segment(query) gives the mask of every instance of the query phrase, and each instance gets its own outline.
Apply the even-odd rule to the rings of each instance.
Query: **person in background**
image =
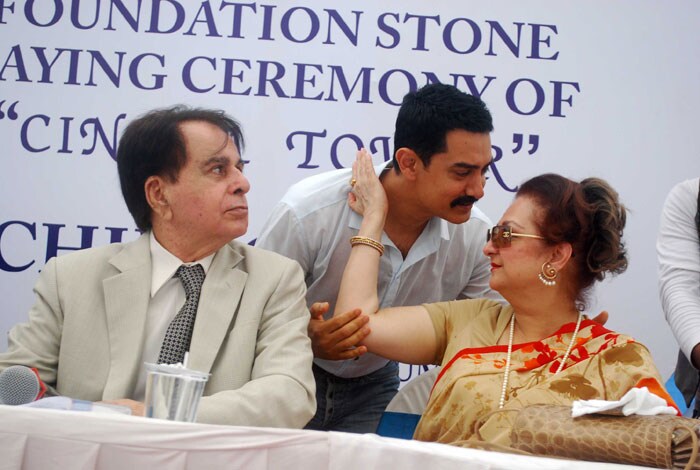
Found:
[[[50,260],[43,269],[35,288],[36,300],[26,324],[18,325],[9,333],[7,353],[0,354],[0,371],[15,364],[35,368],[51,393],[91,401],[104,401],[129,406],[136,415],[143,414],[146,375],[143,362],[180,364],[189,350],[188,368],[211,373],[198,409],[198,421],[218,424],[302,428],[315,412],[315,385],[311,371],[312,349],[306,332],[309,318],[305,302],[305,285],[300,267],[289,259],[233,240],[247,232],[249,181],[245,178],[240,153],[244,140],[238,123],[221,111],[175,107],[152,111],[128,124],[118,144],[117,165],[124,200],[142,234],[136,241],[83,250]]]
[[[680,347],[678,360],[674,376],[676,384],[684,396],[688,407],[698,393],[700,358],[700,193],[700,178],[696,177],[678,184],[670,191],[663,208],[657,242],[657,250],[659,266],[659,288],[662,307],[666,318]],[[696,399],[692,417],[700,417],[700,400]]]
[[[627,214],[616,193],[605,181],[590,177],[578,183],[555,174],[540,175],[524,182],[498,224],[485,232],[487,242],[483,251],[491,266],[490,286],[505,298],[507,305],[484,298],[381,309],[377,292],[377,276],[383,248],[380,238],[388,211],[387,195],[372,169],[370,155],[361,151],[352,170],[356,183],[348,204],[363,218],[343,275],[335,312],[360,311],[369,314],[371,331],[363,341],[363,345],[380,356],[413,364],[439,364],[443,365],[415,433],[415,439],[448,443],[478,439],[509,446],[513,413],[498,413],[497,410],[519,410],[531,404],[569,405],[579,399],[617,400],[633,387],[646,387],[675,407],[666,391],[648,350],[630,337],[608,330],[583,315],[591,285],[607,276],[624,272],[628,264],[622,236]]]
[[[483,196],[487,171],[492,160],[490,134],[493,129],[491,114],[482,100],[446,84],[432,84],[405,95],[396,120],[393,159],[375,168],[388,199],[388,212],[381,237],[386,252],[380,263],[377,281],[382,306],[405,305],[470,297],[496,296],[488,288],[489,264],[481,255],[484,232],[491,221],[473,205]],[[330,302],[330,310],[324,318],[317,309],[308,327],[315,355],[313,370],[317,386],[317,412],[307,428],[355,432],[374,432],[385,408],[399,388],[398,364],[369,353],[359,343],[368,333],[367,318],[350,312],[332,316],[343,270],[351,249],[349,240],[358,233],[362,218],[349,209],[346,201],[353,182],[349,168],[310,177],[292,186],[271,213],[257,240],[257,246],[275,251],[298,261],[303,269],[308,289],[307,304],[322,300]]]

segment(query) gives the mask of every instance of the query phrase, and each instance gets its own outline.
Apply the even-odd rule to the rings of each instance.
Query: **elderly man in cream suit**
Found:
[[[0,355],[0,370],[17,363],[36,368],[51,393],[87,400],[112,402],[129,406],[134,414],[142,414],[145,385],[144,362],[156,362],[163,353],[161,345],[176,315],[190,299],[179,279],[173,276],[181,265],[200,265],[204,276],[189,344],[189,368],[211,373],[197,415],[202,423],[303,428],[315,411],[315,384],[311,369],[312,359],[303,275],[297,263],[275,254],[232,240],[247,230],[248,215],[245,195],[250,185],[242,173],[243,163],[238,152],[243,140],[238,124],[221,112],[178,107],[150,112],[130,124],[120,140],[117,158],[122,192],[129,209],[143,235],[134,242],[94,248],[55,258],[47,263],[35,287],[37,299],[26,324],[16,326],[10,333],[8,351]]]

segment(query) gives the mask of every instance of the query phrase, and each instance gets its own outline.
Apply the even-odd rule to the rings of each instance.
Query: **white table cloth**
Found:
[[[356,470],[384,469],[413,470],[515,469],[629,469],[638,467],[533,457],[453,447],[445,445],[385,438],[372,434],[359,435],[346,433],[263,428],[234,427],[189,423],[182,423],[119,415],[0,406],[0,470],[90,469],[111,470],[201,469],[218,468],[234,469],[331,470],[349,469]]]

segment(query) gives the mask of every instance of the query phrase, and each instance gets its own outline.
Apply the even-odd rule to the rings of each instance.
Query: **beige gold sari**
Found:
[[[515,412],[490,413],[498,408],[507,353],[507,345],[495,345],[508,326],[513,312],[511,307],[486,299],[477,299],[426,305],[437,333],[438,349],[445,353],[435,361],[442,364],[442,369],[434,386],[426,409],[415,432],[415,439],[447,443],[478,439],[509,446],[511,425]],[[575,327],[574,323],[565,324],[550,336],[540,341],[514,345],[504,410],[519,410],[530,404],[547,404],[570,405],[574,400],[585,399],[618,400],[631,388],[645,386],[675,407],[663,386],[648,349],[629,337],[608,330],[596,322],[584,318],[567,362],[559,374],[555,374],[569,344]]]

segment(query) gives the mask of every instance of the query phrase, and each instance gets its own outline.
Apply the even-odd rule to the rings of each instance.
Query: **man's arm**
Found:
[[[344,360],[356,358],[367,352],[366,346],[358,345],[371,331],[367,325],[370,318],[362,314],[360,310],[355,310],[336,315],[325,321],[323,315],[330,309],[327,302],[313,304],[309,309],[311,316],[308,329],[308,334],[312,341],[314,356],[324,359],[333,360]]]
[[[697,209],[697,197],[698,179],[682,183],[673,188],[667,198],[663,209],[657,243],[657,251],[659,263],[659,285],[662,307],[668,322],[682,350],[696,368],[700,367],[700,245],[694,220]]]
[[[0,354],[0,371],[14,365],[22,365],[36,368],[42,381],[47,385],[47,395],[57,395],[55,388],[57,376],[58,358],[63,322],[63,314],[59,300],[56,259],[52,258],[45,266],[34,288],[36,300],[29,313],[29,321],[14,327],[8,335],[8,348],[7,352]]]
[[[265,303],[256,339],[255,358],[250,381],[238,389],[219,392],[201,399],[197,421],[234,425],[301,428],[310,420],[316,410],[315,395],[315,383],[312,371],[312,355],[310,341],[306,332],[309,316],[305,301],[305,287],[302,273],[296,263],[286,262],[280,270],[271,296]]]
[[[314,356],[322,359],[333,360],[342,360],[355,358],[365,353],[367,348],[361,347],[354,347],[364,339],[368,332],[364,327],[368,321],[367,317],[356,315],[351,312],[325,320],[323,315],[327,310],[321,311],[312,309],[308,329],[308,334],[312,342]],[[297,261],[302,268],[306,278],[310,278],[316,257],[315,247],[310,244],[311,237],[306,233],[303,226],[290,207],[282,201],[276,205],[261,232],[256,243],[257,247],[270,250]],[[324,302],[331,299],[308,299],[307,304],[311,301]]]

